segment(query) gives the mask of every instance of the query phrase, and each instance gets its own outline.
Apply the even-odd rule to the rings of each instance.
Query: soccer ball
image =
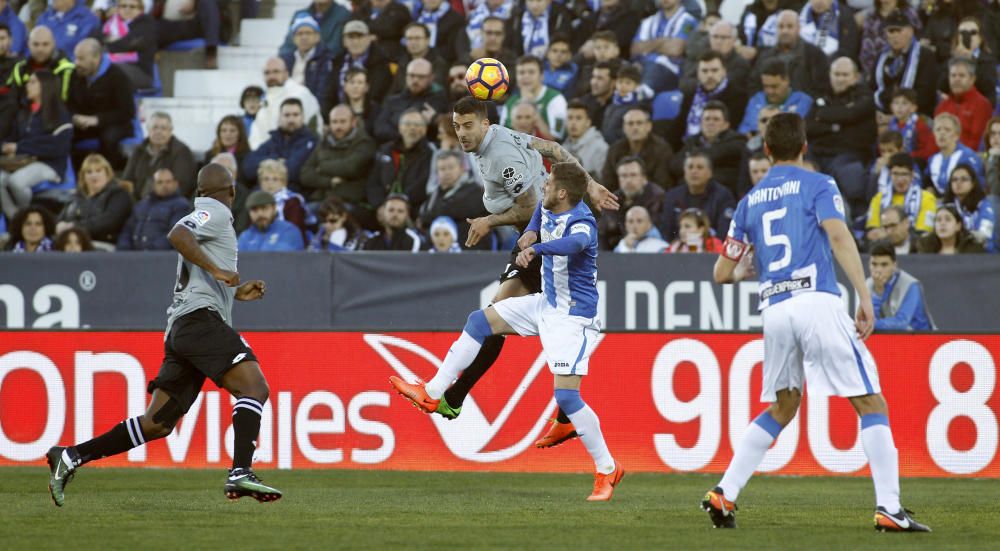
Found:
[[[500,61],[492,58],[482,58],[473,62],[467,70],[466,79],[467,86],[471,94],[477,99],[483,101],[501,101],[509,90],[510,82],[507,69]]]

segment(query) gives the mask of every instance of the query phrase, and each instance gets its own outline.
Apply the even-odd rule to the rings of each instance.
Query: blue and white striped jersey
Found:
[[[539,205],[535,213],[541,212],[540,231],[541,243],[535,246],[535,251],[542,255],[542,290],[549,304],[561,312],[590,319],[597,315],[598,294],[597,289],[597,225],[589,207],[582,200],[573,208],[557,215]]]

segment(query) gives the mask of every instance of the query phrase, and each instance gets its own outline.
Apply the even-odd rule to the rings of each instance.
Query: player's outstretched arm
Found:
[[[522,227],[526,226],[531,220],[536,207],[539,201],[535,188],[531,185],[515,198],[514,205],[509,209],[501,213],[473,219],[466,219],[470,226],[466,246],[471,248],[490,232],[491,228],[507,225]]]
[[[545,158],[554,162],[572,162],[582,167],[577,159],[558,143],[540,138],[533,137],[531,141],[531,148],[536,150]],[[588,172],[588,188],[587,192],[593,204],[603,209],[610,210],[619,210],[618,198],[606,188],[591,177]]]
[[[182,225],[175,225],[168,235],[168,239],[171,244],[186,260],[207,271],[217,280],[225,282],[228,286],[233,287],[239,284],[239,277],[238,273],[220,269],[211,261],[201,248],[194,234]]]
[[[874,328],[874,317],[872,301],[869,291],[865,283],[864,269],[854,239],[844,221],[836,218],[831,218],[823,221],[822,225],[828,236],[833,253],[860,298],[855,320],[859,338],[864,339],[870,336]]]
[[[753,261],[753,250],[748,248],[737,261],[724,255],[720,255],[717,259],[713,272],[713,277],[716,283],[723,284],[736,283],[754,276]]]

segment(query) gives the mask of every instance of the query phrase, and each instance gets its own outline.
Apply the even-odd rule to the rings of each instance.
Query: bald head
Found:
[[[86,38],[76,45],[74,49],[76,72],[85,77],[89,77],[94,75],[99,67],[103,49],[101,43],[93,38]]]
[[[835,94],[841,94],[845,92],[857,83],[859,78],[857,67],[854,61],[847,57],[841,57],[834,60],[830,67],[830,76],[831,86]]]
[[[356,127],[356,118],[353,112],[348,105],[341,104],[336,106],[330,111],[329,118],[329,127],[331,135],[338,141],[344,138]]]
[[[43,25],[38,25],[29,33],[29,51],[33,60],[40,63],[47,63],[51,58],[55,49],[54,37],[52,31],[47,27]]]
[[[800,28],[799,21],[799,14],[792,10],[782,10],[779,14],[777,20],[777,32],[778,44],[783,47],[791,47],[797,44],[799,37]]]
[[[408,63],[406,69],[406,85],[412,94],[421,94],[427,91],[430,87],[433,81],[433,68],[431,63],[427,60],[423,58],[417,58]]]
[[[710,48],[726,56],[735,49],[737,38],[736,28],[727,21],[721,20],[712,25],[709,31]]]
[[[201,169],[198,174],[197,181],[198,196],[217,198],[220,202],[224,198],[228,198],[229,206],[235,194],[235,188],[233,176],[229,169],[218,163],[212,162]]]
[[[265,82],[267,87],[274,87],[283,86],[289,76],[287,67],[285,63],[281,58],[275,57],[271,57],[266,61],[263,73]]]

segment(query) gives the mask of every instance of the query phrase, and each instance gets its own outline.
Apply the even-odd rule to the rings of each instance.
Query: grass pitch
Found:
[[[629,474],[618,488],[612,503],[586,503],[593,479],[587,475],[380,472],[376,471],[261,471],[261,478],[284,491],[284,499],[265,505],[248,498],[229,503],[222,494],[224,471],[83,468],[67,489],[66,506],[56,509],[47,493],[47,468],[0,468],[0,545],[5,549],[142,549],[157,548],[192,549],[381,549],[386,548],[485,549],[689,549],[693,548],[814,549],[901,549],[990,548],[997,544],[1000,480],[907,479],[902,484],[904,503],[935,530],[932,534],[878,534],[872,529],[873,495],[869,478],[816,478],[756,477],[740,497],[739,530],[714,530],[698,504],[705,491],[717,481],[718,475]]]

